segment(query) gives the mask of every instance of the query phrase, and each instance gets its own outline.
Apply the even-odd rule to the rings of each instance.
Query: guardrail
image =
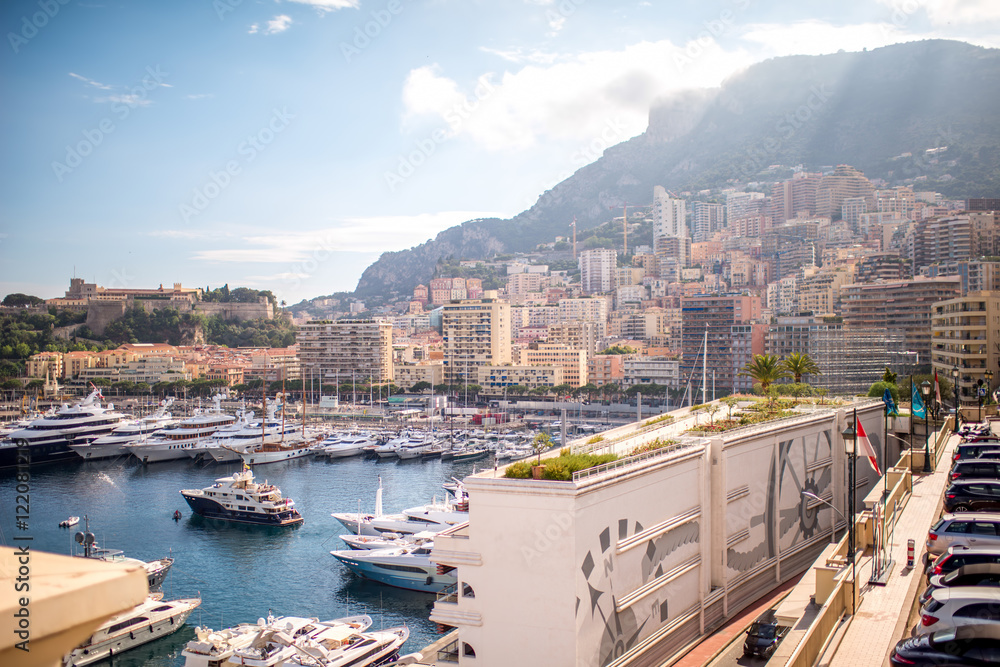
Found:
[[[611,447],[616,444],[620,443],[650,432],[676,423],[678,419],[671,419],[661,421],[653,424],[645,425],[627,433],[615,437],[610,439],[603,439],[597,442],[574,446],[574,453],[581,454],[592,453],[598,450]]]
[[[681,450],[692,448],[703,444],[704,440],[700,438],[696,441],[678,442],[647,452],[631,456],[573,473],[573,482],[578,482],[589,477],[602,474],[617,469],[622,468],[653,459],[663,457]]]

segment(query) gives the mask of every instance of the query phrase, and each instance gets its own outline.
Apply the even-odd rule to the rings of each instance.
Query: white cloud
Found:
[[[185,99],[194,100],[198,100],[202,99],[213,98],[215,94],[205,93],[201,93],[197,94],[191,94],[185,95]]]
[[[147,234],[153,237],[173,239],[182,239],[186,240],[197,239],[208,239],[230,237],[234,236],[231,232],[209,230],[205,229],[194,230],[188,229],[164,229],[151,231]]]
[[[544,140],[587,142],[606,135],[609,125],[615,126],[614,144],[641,133],[646,127],[650,103],[667,92],[688,88],[716,86],[727,76],[752,62],[743,50],[725,51],[714,40],[707,44],[696,43],[697,50],[666,41],[637,43],[621,50],[584,53],[550,64],[532,63],[498,77],[490,73],[481,76],[474,90],[465,90],[454,80],[446,77],[436,65],[412,70],[403,87],[404,123],[411,123],[421,117],[437,117],[447,122],[453,134],[466,136],[489,150],[525,150]]]
[[[106,84],[104,84],[69,71],[68,75],[86,83],[91,86],[95,87],[102,90],[109,90],[113,89],[113,86]]]
[[[323,12],[329,12],[338,10],[351,8],[355,9],[359,8],[360,0],[289,0],[289,1],[312,6]]]
[[[100,103],[107,102],[125,104],[132,108],[141,107],[145,107],[151,105],[152,101],[146,98],[145,94],[126,94],[122,95],[110,95],[106,97],[99,98],[95,98],[95,101]]]
[[[289,28],[293,20],[288,15],[279,15],[268,21],[265,34],[277,34],[283,32]]]
[[[336,227],[298,232],[292,231],[281,234],[261,234],[244,236],[241,240],[248,247],[205,249],[195,251],[191,259],[209,262],[261,263],[298,263],[328,259],[332,252],[370,253],[405,249],[426,241],[445,229],[468,220],[500,216],[496,213],[475,211],[447,211],[412,216],[385,216],[348,218]],[[185,230],[164,230],[154,234],[176,238],[200,238],[195,236],[185,236]]]
[[[255,23],[250,26],[248,30],[248,34],[256,34],[259,30],[259,24]]]
[[[1000,20],[1000,4],[993,0],[877,0],[878,3],[887,6],[891,11],[886,21],[901,27],[909,22],[909,18],[923,10],[933,25],[941,27],[959,24],[968,25],[981,25],[994,21]]]
[[[865,48],[876,48],[914,39],[891,23],[873,23],[846,25],[833,25],[817,19],[784,24],[750,24],[740,31],[742,39],[752,43],[757,60],[788,55],[817,55],[834,53],[839,50],[859,51]]]
[[[531,63],[545,65],[550,65],[563,58],[558,54],[534,49],[528,50],[519,48],[511,50],[495,49],[481,46],[480,50],[486,53],[495,55],[507,61],[517,64]]]

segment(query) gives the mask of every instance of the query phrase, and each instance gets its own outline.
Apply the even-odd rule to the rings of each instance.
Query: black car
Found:
[[[767,659],[771,657],[780,642],[787,633],[789,628],[777,625],[776,612],[772,609],[764,612],[753,622],[747,632],[747,637],[744,642],[743,653],[747,657],[756,655]]]
[[[963,478],[1000,479],[1000,451],[998,451],[995,458],[985,458],[965,459],[955,462],[950,473],[950,482]],[[986,452],[983,454],[992,454],[992,452]]]
[[[960,479],[952,483],[946,491],[944,498],[944,505],[945,511],[950,513],[966,511],[1000,511],[1000,480],[994,479],[972,479]]]
[[[977,667],[981,665],[997,665],[1000,661],[1000,628],[995,624],[984,624],[980,625],[966,625],[908,638],[898,642],[890,655],[890,664],[896,667],[931,667]]]

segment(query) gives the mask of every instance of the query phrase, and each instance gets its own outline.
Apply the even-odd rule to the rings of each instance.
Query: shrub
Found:
[[[505,472],[504,476],[508,478],[527,479],[532,477],[532,471],[531,473],[532,464],[527,461],[518,461],[508,466]]]
[[[604,436],[600,435],[595,435],[587,440],[587,444],[595,444],[604,441]],[[561,450],[561,455],[564,450]]]
[[[568,481],[572,479],[572,473],[567,464],[559,458],[546,462],[542,477],[544,479],[562,481]]]

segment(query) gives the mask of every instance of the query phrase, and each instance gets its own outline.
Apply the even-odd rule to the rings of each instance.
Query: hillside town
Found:
[[[951,200],[907,186],[884,188],[848,165],[815,173],[796,170],[791,178],[752,190],[676,194],[655,187],[652,205],[626,205],[616,218],[578,242],[575,229],[530,253],[485,260],[462,259],[413,289],[412,296],[368,310],[359,298],[317,298],[295,313],[296,344],[280,349],[207,345],[195,331],[192,345],[137,343],[106,351],[41,352],[28,359],[25,373],[53,392],[57,382],[146,384],[199,381],[240,388],[253,381],[303,380],[318,390],[345,381],[460,391],[470,386],[477,395],[559,394],[637,389],[678,403],[705,402],[728,394],[753,392],[754,377],[744,371],[756,355],[808,354],[819,370],[808,377],[808,391],[836,394],[864,393],[887,367],[901,373],[934,372],[958,382],[960,401],[975,404],[989,368],[1000,367],[1000,333],[995,325],[1000,302],[1000,200],[991,199]],[[174,308],[240,319],[275,316],[270,303],[263,296],[250,303],[202,303],[199,289],[107,289],[75,279],[65,297],[46,300],[44,308],[87,310],[87,323],[99,331],[129,308]]]

